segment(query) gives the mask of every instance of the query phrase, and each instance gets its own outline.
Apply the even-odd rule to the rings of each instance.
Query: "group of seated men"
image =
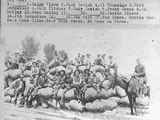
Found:
[[[89,86],[93,87],[99,92],[102,86],[101,85],[102,81],[107,79],[111,79],[112,83],[111,88],[114,88],[115,84],[118,74],[118,68],[117,64],[113,61],[113,56],[109,56],[108,59],[109,59],[109,63],[108,65],[104,64],[104,61],[105,55],[97,55],[97,57],[92,64],[90,61],[90,55],[88,54],[84,55],[78,54],[78,56],[75,60],[64,65],[65,64],[59,65],[64,67],[61,69],[51,73],[50,70],[51,68],[45,63],[39,60],[30,60],[31,64],[32,65],[28,65],[29,62],[26,60],[24,56],[16,52],[13,60],[11,60],[11,57],[6,59],[5,63],[7,70],[16,68],[21,70],[20,84],[18,88],[16,88],[16,98],[19,96],[23,96],[25,91],[27,91],[28,95],[30,91],[34,91],[41,88],[47,87],[51,87],[55,90],[56,96],[57,94],[59,89],[61,88],[65,89],[65,92],[72,88],[76,88],[75,93],[76,94],[78,98],[84,97],[83,94]],[[140,59],[137,59],[137,64],[135,67],[134,74],[131,76],[140,79],[141,84],[146,84],[146,77],[145,68],[143,64],[141,64]],[[30,86],[29,90],[25,83],[23,74],[25,70],[29,70],[31,71],[30,80],[31,88]],[[95,65],[103,66],[105,69],[105,71],[99,73],[98,71],[97,73],[90,70],[90,66],[94,66]],[[68,68],[68,66],[74,66],[77,68],[74,70],[66,71],[66,68]],[[85,66],[85,69],[81,70],[80,68],[79,70],[79,66]],[[64,95],[61,100],[63,104],[64,102]],[[17,100],[18,99],[15,99],[15,104]]]

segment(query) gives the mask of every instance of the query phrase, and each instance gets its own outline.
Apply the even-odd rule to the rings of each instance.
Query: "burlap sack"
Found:
[[[95,100],[95,101],[91,103],[87,103],[85,107],[86,110],[92,112],[103,112],[107,110],[112,110],[116,108],[117,107],[117,103],[115,101],[109,100]]]
[[[53,89],[49,87],[45,88],[43,88],[39,89],[37,94],[43,97],[49,98],[50,97],[53,95]]]
[[[129,103],[128,96],[120,98],[120,100],[118,102],[119,105],[122,106],[129,106]]]
[[[21,70],[17,69],[13,69],[15,70],[9,70],[4,73],[5,79],[10,78],[12,78],[14,80],[18,78],[19,78],[20,74],[21,74]]]
[[[67,109],[81,112],[83,111],[83,107],[81,103],[77,103],[79,102],[76,100],[71,100],[70,102],[65,104],[65,105],[67,108]]]
[[[92,88],[88,88],[85,93],[85,97],[86,101],[91,101],[97,98],[98,98],[98,94],[96,90],[95,89],[91,87]]]
[[[74,89],[72,89],[68,91],[65,93],[65,99],[70,100],[75,98],[74,91]]]
[[[9,96],[5,96],[3,99],[4,102],[9,103],[11,102],[11,97]]]
[[[111,88],[112,82],[111,80],[106,80],[102,83],[102,87],[107,90]]]
[[[15,89],[10,88],[6,88],[4,91],[4,96],[11,96],[11,97],[15,96]]]
[[[102,89],[99,94],[100,97],[98,98],[105,99],[109,99],[107,98],[112,97],[116,95],[115,90],[116,89],[107,89],[109,90]]]
[[[119,97],[125,97],[127,95],[124,89],[119,86],[117,86],[115,87],[116,95]]]
[[[140,97],[136,98],[136,105],[143,106],[148,106],[150,103],[150,99],[147,97]]]

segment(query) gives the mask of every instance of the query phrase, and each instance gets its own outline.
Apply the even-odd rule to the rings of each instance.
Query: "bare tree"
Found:
[[[49,43],[45,45],[43,50],[46,58],[47,63],[50,63],[53,59],[57,57],[57,52],[54,44],[49,44]]]
[[[39,42],[36,42],[34,38],[30,36],[27,36],[22,42],[22,49],[26,58],[30,59],[37,55],[39,50],[40,44]]]
[[[60,62],[64,62],[68,61],[69,57],[68,59],[68,55],[66,51],[65,50],[62,50],[58,51],[58,57],[60,61]]]

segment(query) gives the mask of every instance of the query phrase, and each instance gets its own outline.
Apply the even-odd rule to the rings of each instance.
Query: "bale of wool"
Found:
[[[96,72],[104,72],[105,70],[106,69],[102,66],[100,65],[96,65],[92,67],[91,70],[91,71]]]
[[[120,98],[120,100],[118,102],[119,105],[122,106],[129,106],[129,103],[128,96],[127,96]]]
[[[118,105],[118,103],[120,99],[120,98],[115,96],[113,97],[109,97],[108,99],[112,101],[115,101]]]
[[[115,109],[118,105],[118,104],[115,100],[111,99],[105,99],[107,100],[102,100],[100,101],[104,102],[104,106],[105,110],[111,110]]]
[[[148,106],[150,102],[150,99],[147,97],[137,97],[136,100],[136,105],[143,106]]]
[[[115,96],[115,89],[107,89],[109,90],[102,89],[99,94],[99,98],[104,99],[109,99],[107,98],[111,97]]]
[[[25,70],[24,73],[25,78],[26,77],[30,77],[32,74],[33,73],[29,70]]]
[[[40,96],[45,97],[47,98],[52,96],[53,94],[53,89],[49,87],[45,87],[47,88],[43,88],[39,89],[37,94]]]
[[[3,99],[4,102],[9,103],[11,102],[11,98],[8,94],[8,96],[5,96]]]
[[[83,105],[76,100],[71,100],[71,101],[65,104],[65,105],[67,108],[67,109],[81,112],[83,111]]]
[[[85,93],[85,97],[86,101],[94,100],[94,99],[98,98],[98,94],[96,90],[93,88],[91,87],[87,89]]]
[[[96,100],[92,102],[86,103],[85,108],[86,111],[93,112],[104,112],[105,111],[103,102],[100,101],[100,100]]]
[[[13,97],[15,96],[15,89],[11,88],[6,88],[4,91],[4,96],[8,96]]]
[[[109,100],[95,100],[95,101],[91,103],[91,102],[86,104],[85,109],[87,110],[85,111],[96,112],[103,112],[107,110],[112,110],[116,108],[117,107],[117,103],[115,101]]]
[[[78,66],[78,69],[82,71],[85,71],[83,70],[88,69],[88,66],[84,65],[80,65],[82,66]]]
[[[76,89],[72,89],[68,91],[65,93],[65,99],[70,100],[75,98],[74,91]]]
[[[10,84],[10,88],[11,88],[15,89],[19,87],[20,83],[20,79],[17,79]]]
[[[19,77],[21,74],[21,70],[17,69],[13,69],[15,70],[9,70],[5,72],[5,78],[7,79],[8,78],[12,78],[14,80],[18,78],[19,78]]]
[[[107,90],[111,88],[112,82],[111,80],[106,80],[102,83],[102,87]]]
[[[116,95],[119,97],[125,97],[127,95],[124,89],[119,86],[117,86],[115,87]]]

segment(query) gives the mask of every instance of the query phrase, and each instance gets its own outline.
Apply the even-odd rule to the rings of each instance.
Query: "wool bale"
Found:
[[[125,97],[127,95],[124,89],[119,86],[117,86],[115,87],[116,95],[119,97]]]
[[[106,69],[102,66],[100,65],[96,65],[92,67],[91,70],[91,71],[96,72],[104,72],[105,70]]]
[[[108,99],[112,101],[115,101],[117,104],[119,102],[120,98],[115,96],[116,97],[109,97]]]
[[[111,88],[112,82],[111,80],[106,80],[102,83],[102,87],[107,90]]]
[[[90,87],[92,88],[88,88],[85,93],[85,97],[86,101],[89,101],[97,98],[98,96],[97,92],[94,88]]]
[[[99,94],[100,97],[99,98],[103,99],[107,99],[107,98],[115,96],[115,89],[107,89],[109,90],[102,89]]]
[[[72,89],[68,91],[65,93],[65,99],[70,100],[75,98],[74,91],[76,89]]]
[[[43,97],[47,97],[47,98],[52,96],[53,94],[53,89],[49,87],[45,88],[43,88],[39,89],[37,94]]]
[[[103,102],[102,102],[99,100],[95,100],[95,101],[87,103],[86,102],[85,109],[86,111],[95,112],[104,112],[105,111]]]
[[[3,99],[4,102],[10,103],[11,101],[11,97],[9,96],[5,96]]]
[[[25,70],[24,73],[25,78],[26,77],[30,77],[32,74],[33,73],[29,70]]]
[[[82,71],[85,71],[83,70],[87,69],[89,68],[85,65],[80,65],[82,66],[78,66],[78,69]]]
[[[107,110],[112,110],[116,108],[117,107],[117,103],[115,101],[109,100],[95,100],[95,101],[91,103],[87,103],[85,107],[85,108],[87,111],[96,112],[103,112]]]
[[[15,96],[15,89],[11,88],[6,88],[4,91],[4,96],[11,96],[11,97]]]
[[[76,100],[71,100],[70,102],[65,104],[65,105],[67,108],[67,109],[81,112],[83,111],[83,105]]]
[[[129,103],[128,96],[127,96],[120,98],[120,100],[118,102],[119,105],[122,106],[129,106]]]
[[[150,102],[150,99],[147,97],[140,97],[136,98],[136,105],[143,106],[148,106]]]
[[[20,81],[21,80],[17,79],[10,84],[10,88],[11,88],[15,89],[19,87],[20,83]]]
[[[16,79],[20,76],[21,72],[21,70],[17,69],[13,69],[15,70],[10,70],[6,71],[5,76],[5,78],[11,78],[15,80]]]
[[[112,99],[108,99],[106,100],[102,100],[100,101],[104,102],[104,109],[107,110],[111,110],[115,109],[118,105],[116,101]]]

